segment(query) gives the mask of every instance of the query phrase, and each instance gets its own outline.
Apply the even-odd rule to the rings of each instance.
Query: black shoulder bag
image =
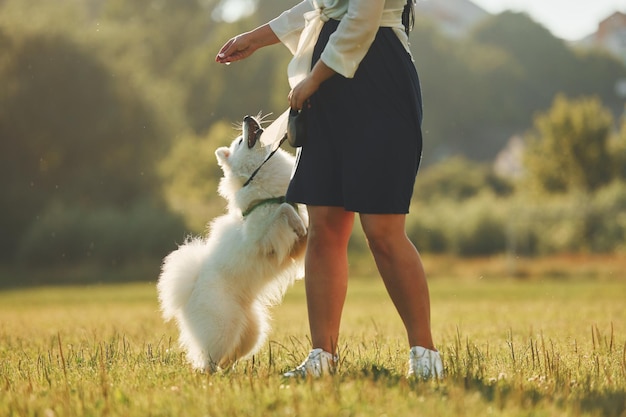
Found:
[[[302,146],[306,143],[307,129],[307,116],[306,105],[299,111],[295,109],[290,109],[288,118],[287,137],[288,142],[292,147],[297,148]]]

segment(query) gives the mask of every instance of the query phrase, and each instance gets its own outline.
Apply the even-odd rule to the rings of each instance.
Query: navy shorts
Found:
[[[297,163],[287,193],[287,201],[316,206],[338,206],[354,212],[376,214],[403,214],[408,212],[422,150],[422,136],[421,132],[422,106],[419,78],[411,58],[391,28],[379,28],[376,38],[352,79],[337,74],[325,81],[310,99],[307,143],[297,151]],[[318,59],[331,34],[337,29],[338,21],[330,20],[324,24],[313,55],[313,65]]]

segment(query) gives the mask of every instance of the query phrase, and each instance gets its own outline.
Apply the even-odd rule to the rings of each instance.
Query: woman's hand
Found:
[[[251,55],[256,49],[250,39],[250,33],[245,33],[230,39],[220,50],[215,59],[216,62],[228,64],[228,63],[244,59]]]
[[[303,107],[305,102],[317,91],[319,87],[319,83],[317,83],[309,75],[291,90],[288,96],[289,104],[292,109],[299,110]]]
[[[230,39],[219,51],[215,59],[216,62],[226,64],[244,59],[250,56],[259,48],[277,43],[280,41],[268,24],[266,24],[257,28],[252,31],[241,34]]]
[[[337,73],[329,67],[320,59],[315,65],[310,73],[306,77],[306,78],[296,85],[291,91],[288,96],[289,104],[292,109],[301,110],[304,104],[318,89],[321,83],[333,76]]]

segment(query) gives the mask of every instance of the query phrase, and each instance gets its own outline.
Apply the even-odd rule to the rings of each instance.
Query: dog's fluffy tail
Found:
[[[157,286],[159,301],[163,316],[165,320],[169,320],[175,317],[177,313],[189,300],[199,275],[202,264],[207,252],[205,240],[200,238],[190,238],[175,251],[169,254],[163,262],[162,269]]]

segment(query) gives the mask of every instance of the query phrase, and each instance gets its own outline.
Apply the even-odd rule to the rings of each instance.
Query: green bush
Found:
[[[608,252],[626,248],[626,183],[617,181],[599,190],[595,195],[586,223],[586,231],[589,237],[589,241],[590,249],[595,252]]]
[[[482,256],[508,252],[519,255],[542,255],[583,252],[608,253],[626,249],[626,182],[615,182],[592,193],[569,193],[562,195],[533,199],[520,193],[506,198],[498,197],[488,192],[460,201],[453,199],[440,199],[426,203],[415,203],[407,220],[407,233],[420,251],[434,253],[452,253],[462,256]]]
[[[504,196],[512,193],[514,187],[505,179],[497,176],[488,164],[474,162],[462,157],[452,157],[444,161],[427,168],[417,176],[413,200],[417,202],[422,202],[440,199],[452,199],[460,201],[476,196],[487,189],[495,194]]]
[[[580,193],[572,192],[559,196],[545,197],[536,201],[524,200],[519,195],[517,206],[509,215],[514,220],[512,226],[513,248],[525,254],[540,255],[568,252],[585,252],[608,253],[624,249],[626,238],[626,183],[617,181],[600,189],[594,193]]]
[[[448,230],[452,252],[462,256],[469,256],[490,255],[504,252],[506,245],[506,211],[507,205],[502,201],[489,194],[484,194],[468,201],[459,208],[459,213],[454,222],[456,230]]]
[[[449,220],[454,214],[454,206],[452,201],[444,202],[440,202],[427,205],[415,204],[407,218],[407,226],[406,224],[407,235],[416,246],[420,252],[431,253],[444,253],[449,251],[450,245],[448,234],[446,232],[446,226]]]
[[[560,199],[555,198],[539,206],[529,207],[522,219],[528,226],[537,239],[536,253],[540,255],[564,252],[576,252],[584,249],[584,222],[588,209],[585,202],[567,195]]]
[[[29,266],[63,265],[87,262],[96,262],[105,265],[117,265],[135,262],[140,259],[153,258],[161,258],[176,247],[176,243],[182,243],[184,236],[184,227],[182,221],[157,205],[144,202],[139,202],[125,210],[109,207],[104,207],[92,210],[76,206],[70,207],[60,204],[53,204],[32,223],[20,240],[18,248],[18,260],[21,264]]]
[[[420,251],[435,253],[452,253],[463,256],[470,256],[489,255],[504,252],[506,246],[507,228],[506,222],[507,200],[499,198],[488,192],[460,202],[453,199],[441,199],[426,204],[416,205],[407,221],[407,233]]]

